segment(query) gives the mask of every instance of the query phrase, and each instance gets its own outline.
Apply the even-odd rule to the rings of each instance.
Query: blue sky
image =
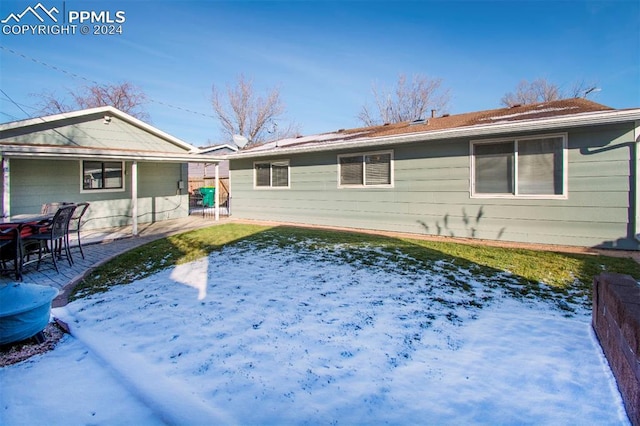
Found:
[[[7,122],[37,114],[38,92],[51,91],[63,95],[65,91],[96,82],[102,84],[129,81],[141,87],[152,101],[147,106],[153,125],[198,147],[223,141],[210,103],[212,83],[223,88],[241,74],[253,79],[257,91],[278,86],[287,109],[286,117],[298,123],[304,135],[360,126],[357,115],[363,104],[371,100],[372,83],[392,88],[399,74],[420,73],[443,80],[443,86],[451,90],[450,114],[500,107],[500,99],[523,79],[545,78],[567,90],[577,81],[594,82],[601,90],[589,98],[615,108],[640,107],[640,1],[409,1],[145,1],[39,0],[46,8],[93,11],[126,12],[121,35],[73,34],[60,35],[0,34],[0,122]],[[0,20],[37,4],[38,0],[24,1],[1,1]],[[27,15],[21,23],[39,23]]]

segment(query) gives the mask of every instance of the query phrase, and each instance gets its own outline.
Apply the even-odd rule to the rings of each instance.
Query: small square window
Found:
[[[123,184],[124,180],[123,176],[124,167],[122,162],[110,162],[88,161],[83,161],[82,165],[83,171],[83,184],[82,189],[86,191],[101,190],[123,189]]]
[[[258,162],[254,163],[254,183],[255,187],[264,188],[289,188],[289,161],[275,161],[273,162]]]
[[[351,187],[364,186],[392,186],[392,152],[378,152],[353,155],[342,155],[338,157],[339,173],[339,186]]]

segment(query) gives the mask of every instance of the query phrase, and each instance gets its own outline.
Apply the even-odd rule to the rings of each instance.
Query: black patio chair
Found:
[[[37,270],[42,260],[44,251],[44,257],[50,256],[53,262],[54,268],[59,273],[56,257],[62,257],[63,250],[70,266],[74,265],[70,252],[68,235],[69,223],[76,208],[75,204],[60,206],[55,215],[51,221],[27,226],[31,227],[32,235],[22,238],[23,255],[29,253],[34,253],[37,246],[38,259]]]
[[[5,273],[14,272],[17,280],[21,280],[21,266],[20,243],[20,235],[21,229],[19,226],[7,227],[9,228],[0,229],[0,261],[1,267],[0,272]],[[8,260],[13,262],[13,271],[7,265]]]
[[[85,259],[84,255],[81,242],[81,238],[80,233],[82,222],[82,218],[84,215],[90,204],[91,203],[86,202],[76,203],[76,208],[70,220],[69,225],[68,234],[75,233],[77,238],[77,247],[79,248],[82,258]]]

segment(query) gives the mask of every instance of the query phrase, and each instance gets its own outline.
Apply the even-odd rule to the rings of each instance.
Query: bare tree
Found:
[[[394,123],[414,120],[427,117],[431,110],[442,111],[447,110],[450,96],[449,89],[442,89],[442,80],[438,78],[430,78],[421,74],[414,74],[410,80],[405,74],[400,74],[395,89],[391,91],[381,88],[374,82],[372,89],[375,105],[371,107],[364,105],[358,117],[366,126],[371,126],[386,123]]]
[[[258,95],[254,89],[252,80],[246,78],[241,74],[237,79],[234,86],[227,85],[225,93],[221,93],[218,87],[212,85],[212,104],[214,111],[220,122],[222,131],[225,137],[229,139],[234,135],[241,135],[246,137],[249,141],[246,147],[256,146],[270,139],[278,139],[292,136],[298,134],[298,127],[295,123],[283,119],[282,115],[286,110],[285,105],[280,96],[280,88],[271,88],[265,96]],[[278,128],[278,122],[288,123],[285,128]]]
[[[596,92],[600,92],[600,88],[597,87],[597,83],[593,82],[588,83],[583,79],[573,84],[570,89],[567,93],[567,98],[586,98]]]
[[[574,84],[568,92],[562,91],[558,85],[549,82],[543,78],[539,78],[530,82],[526,80],[522,80],[518,85],[515,92],[510,92],[504,95],[501,100],[501,104],[508,107],[516,105],[524,105],[570,98],[586,97],[597,89],[595,84],[588,84],[583,80]]]
[[[149,121],[149,115],[144,108],[143,105],[147,103],[147,97],[143,90],[129,82],[123,82],[118,84],[112,84],[85,86],[75,91],[69,90],[68,93],[72,99],[71,103],[67,103],[65,99],[55,95],[54,93],[45,93],[38,95],[42,100],[41,112],[45,113],[58,113],[67,112],[76,109],[83,109],[104,106],[112,106],[124,112],[142,120]]]

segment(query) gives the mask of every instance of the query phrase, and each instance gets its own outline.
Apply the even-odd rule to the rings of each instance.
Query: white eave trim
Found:
[[[33,146],[0,144],[0,157],[14,158],[35,159],[92,159],[134,161],[163,162],[182,163],[186,162],[195,163],[215,163],[225,160],[218,156],[214,156],[191,153],[157,153],[134,151],[102,150],[77,148],[68,148]]]
[[[307,146],[275,148],[271,150],[247,152],[240,152],[236,154],[228,154],[227,159],[253,158],[279,156],[289,154],[328,151],[343,149],[384,146],[416,142],[460,138],[476,138],[485,136],[519,132],[545,131],[596,125],[606,125],[640,120],[640,109],[630,109],[628,110],[602,111],[583,113],[567,116],[554,117],[539,119],[523,120],[499,123],[484,124],[447,129],[396,135],[346,140],[330,143]]]
[[[113,115],[149,133],[166,140],[171,143],[192,152],[198,152],[198,148],[159,129],[134,117],[111,106],[98,107],[62,113],[54,115],[46,116],[0,124],[0,132],[10,130],[48,123],[53,123],[57,121],[98,114]]]
[[[218,145],[213,147],[199,148],[197,153],[200,154],[205,154],[209,152],[225,149],[228,149],[232,151],[237,152],[238,151],[238,147],[234,145],[226,144],[222,144],[224,145]],[[229,154],[225,154],[223,155],[227,155]]]

